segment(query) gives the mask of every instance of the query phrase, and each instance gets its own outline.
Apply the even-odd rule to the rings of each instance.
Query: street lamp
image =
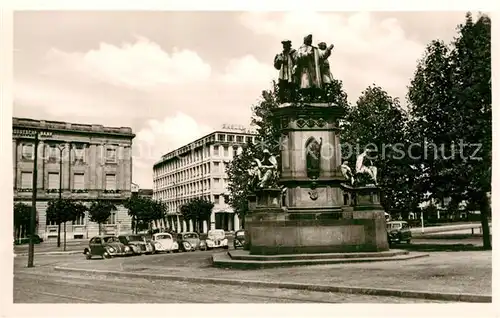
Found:
[[[60,144],[58,145],[59,153],[59,202],[61,202],[62,198],[62,178],[63,158],[63,152],[66,147],[65,144]],[[62,224],[58,223],[58,236],[57,247],[60,247],[60,243],[61,225]],[[64,224],[64,245],[63,250],[66,251],[66,221]],[[57,212],[60,213],[60,211]]]

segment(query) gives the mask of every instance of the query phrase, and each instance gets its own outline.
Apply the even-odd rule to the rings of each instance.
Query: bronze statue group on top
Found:
[[[333,81],[328,59],[334,47],[333,43],[329,46],[324,42],[319,43],[317,47],[312,45],[313,40],[313,36],[310,34],[305,37],[302,45],[296,50],[292,48],[292,44],[290,40],[282,40],[283,51],[275,56],[274,63],[274,67],[279,70],[278,89],[280,103],[322,102],[329,102],[329,89]]]

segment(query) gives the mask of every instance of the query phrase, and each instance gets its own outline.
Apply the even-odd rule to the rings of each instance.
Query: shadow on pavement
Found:
[[[472,251],[482,251],[484,250],[482,246],[478,246],[473,244],[427,244],[392,244],[390,249],[403,249],[411,251],[432,252],[451,252]]]

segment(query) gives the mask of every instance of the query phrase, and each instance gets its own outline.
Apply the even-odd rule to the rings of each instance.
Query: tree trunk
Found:
[[[98,227],[99,237],[101,234],[101,223],[98,223]]]
[[[58,228],[57,243],[57,247],[60,247],[61,242],[60,238],[61,230],[61,225],[62,224],[58,223]]]
[[[490,213],[490,206],[488,198],[486,194],[487,193],[483,193],[481,198],[480,205],[481,224],[482,228],[483,236],[483,248],[486,250],[492,250],[491,238],[490,235],[489,222],[488,218]]]

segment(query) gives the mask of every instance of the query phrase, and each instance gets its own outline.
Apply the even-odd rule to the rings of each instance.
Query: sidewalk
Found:
[[[65,245],[61,241],[61,245],[58,249],[56,242],[42,242],[42,243],[34,245],[34,250],[35,254],[55,254],[64,253],[63,246]],[[66,252],[78,252],[76,251],[83,252],[84,247],[88,246],[88,240],[80,240],[76,241],[67,242],[66,247]],[[29,248],[29,244],[25,244],[21,245],[14,245],[14,254],[19,255],[23,255],[28,253]]]
[[[202,261],[192,262],[185,266],[169,266],[168,256],[163,259],[148,257],[141,258],[140,262],[133,263],[125,259],[114,259],[103,261],[81,261],[74,263],[61,265],[60,268],[73,268],[91,271],[95,270],[128,273],[139,275],[157,274],[169,276],[158,279],[173,279],[179,278],[186,279],[218,279],[240,281],[244,285],[246,281],[257,281],[269,283],[278,283],[301,284],[324,286],[347,286],[351,288],[361,288],[366,289],[366,293],[372,293],[371,289],[388,289],[411,292],[426,292],[434,294],[457,294],[492,296],[492,251],[476,251],[452,253],[440,252],[433,253],[428,257],[402,261],[350,264],[337,264],[251,270],[237,270],[212,268],[208,260],[210,254]]]

